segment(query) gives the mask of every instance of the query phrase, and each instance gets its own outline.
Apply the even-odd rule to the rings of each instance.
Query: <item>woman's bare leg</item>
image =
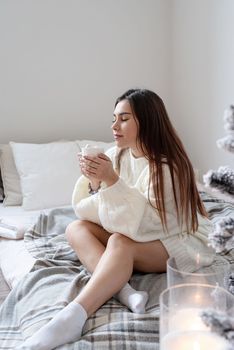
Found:
[[[75,300],[77,302],[83,306],[89,316],[98,309],[104,303],[124,286],[131,276],[134,268],[136,268],[140,271],[145,272],[162,272],[166,270],[166,262],[168,258],[168,254],[160,241],[156,241],[148,243],[137,243],[126,237],[120,234],[112,234],[109,239],[105,251],[99,261],[94,272],[89,281]]]
[[[109,237],[106,248],[95,269],[89,281],[75,300],[70,303],[61,311],[46,325],[25,342],[19,349],[42,350],[51,350],[58,346],[78,339],[81,335],[83,326],[88,315],[90,315],[100,307],[112,296],[126,284],[132,274],[133,268],[145,272],[165,272],[168,255],[160,240],[148,243],[137,243],[121,234],[114,234]]]
[[[135,252],[134,269],[143,272],[166,272],[166,261],[168,258],[167,252],[163,245],[159,240],[144,243],[140,242],[136,242],[121,234],[110,234],[99,225],[86,221],[82,221],[76,220],[69,225],[66,231],[66,235],[69,242],[81,261],[87,268],[90,272],[94,271],[100,259],[106,248],[109,238],[120,240],[131,245]]]
[[[109,239],[106,248],[99,261],[89,281],[75,300],[83,306],[89,316],[95,311],[116,293],[127,283],[131,276],[133,271],[133,255],[130,248],[127,244],[122,244],[122,240],[117,241],[112,234]],[[95,295],[93,294],[95,289]]]
[[[100,226],[96,224],[92,223],[88,221],[81,221],[77,220],[68,225],[66,232],[66,236],[69,243],[73,249],[76,253],[83,265],[87,268],[89,272],[93,273],[101,257],[105,250],[110,234]]]
[[[106,248],[107,242],[111,235],[101,227],[95,224],[88,221],[80,221],[76,220],[70,224],[67,228],[66,233],[67,238],[70,244],[78,256],[83,265],[92,273],[94,271]],[[131,287],[130,283],[127,283],[113,296],[124,305],[126,305],[132,312],[139,313],[145,313],[145,307],[148,300],[148,293],[145,291],[138,291]]]

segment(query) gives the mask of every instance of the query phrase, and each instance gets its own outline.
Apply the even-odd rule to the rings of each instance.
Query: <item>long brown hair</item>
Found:
[[[121,100],[127,100],[130,104],[134,117],[138,122],[139,127],[138,130],[137,140],[144,155],[149,160],[149,168],[150,172],[149,185],[152,183],[155,197],[156,209],[160,217],[162,223],[163,229],[167,231],[167,222],[165,206],[164,189],[163,164],[167,164],[169,168],[173,189],[174,198],[177,215],[178,224],[182,225],[185,222],[188,233],[197,231],[198,227],[198,222],[197,211],[203,216],[207,217],[207,213],[198,193],[193,168],[180,139],[171,123],[163,101],[157,94],[149,90],[143,89],[131,89],[127,91],[116,100],[115,107]],[[122,152],[119,152],[118,163],[119,165]]]

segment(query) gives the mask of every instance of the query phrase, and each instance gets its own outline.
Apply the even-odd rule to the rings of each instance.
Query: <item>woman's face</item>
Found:
[[[138,124],[136,119],[133,114],[130,104],[127,100],[121,100],[116,106],[114,112],[112,128],[113,133],[116,144],[119,148],[131,148],[132,154],[136,157],[142,156],[142,152],[141,152],[139,147],[137,147]]]

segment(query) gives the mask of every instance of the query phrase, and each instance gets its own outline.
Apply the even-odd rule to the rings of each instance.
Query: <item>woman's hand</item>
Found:
[[[92,190],[98,190],[98,189],[100,186],[100,182],[101,181],[97,180],[88,174],[86,167],[86,161],[84,157],[83,157],[81,153],[79,153],[78,156],[79,164],[82,175],[83,175],[89,179]]]
[[[94,187],[98,187],[101,181],[105,182],[107,186],[110,186],[117,182],[118,178],[119,178],[113,168],[112,162],[109,157],[108,157],[103,153],[101,153],[97,156],[83,156],[79,158],[81,171],[83,175],[90,179],[92,189],[94,185]]]

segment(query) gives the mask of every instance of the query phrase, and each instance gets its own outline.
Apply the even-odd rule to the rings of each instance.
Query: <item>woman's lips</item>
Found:
[[[124,136],[118,134],[114,134],[114,139],[117,140],[121,138],[122,137]]]

